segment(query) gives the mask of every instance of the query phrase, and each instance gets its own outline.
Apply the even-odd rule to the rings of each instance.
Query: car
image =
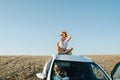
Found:
[[[58,54],[51,56],[50,60],[46,63],[43,69],[43,72],[41,73],[37,73],[36,76],[41,79],[44,80],[120,80],[120,61],[119,63],[115,65],[115,67],[111,73],[111,77],[103,70],[101,66],[100,66],[89,58],[85,56],[75,55],[56,55]]]

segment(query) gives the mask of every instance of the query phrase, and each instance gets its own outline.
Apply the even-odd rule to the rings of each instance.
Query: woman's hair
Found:
[[[65,34],[65,37],[67,37],[67,32],[66,31],[62,31],[61,33]]]

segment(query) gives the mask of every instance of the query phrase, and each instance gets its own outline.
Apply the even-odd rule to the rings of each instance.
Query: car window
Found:
[[[113,76],[113,80],[120,80],[120,67],[119,65],[114,75]]]
[[[106,80],[106,78],[104,77],[106,77],[102,71],[101,72],[100,68],[97,67],[92,64],[91,63],[92,70],[94,75],[97,80]]]
[[[52,72],[51,79],[54,80],[109,80],[109,79],[101,69],[94,63],[84,62],[80,62],[66,61],[62,61],[56,60],[54,63],[53,67],[52,68]]]

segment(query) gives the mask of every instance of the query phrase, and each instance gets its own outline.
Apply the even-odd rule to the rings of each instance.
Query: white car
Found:
[[[120,80],[120,63],[117,64],[111,74],[111,77],[97,64],[90,59],[84,56],[70,55],[54,55],[50,58],[49,63],[48,61],[45,65],[42,73],[37,73],[36,76],[41,79],[44,80]],[[56,66],[57,64],[57,68],[55,68]]]

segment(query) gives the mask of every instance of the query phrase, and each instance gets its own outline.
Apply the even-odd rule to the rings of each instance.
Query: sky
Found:
[[[108,54],[118,54],[120,55],[120,5],[120,0],[0,0],[0,55],[48,55],[57,54],[56,47],[56,43],[57,41],[60,37],[60,32],[62,31],[66,31],[70,36],[71,34],[72,38],[69,42],[68,44],[68,48],[72,47],[74,48],[72,52],[72,54],[81,55],[87,55]]]

